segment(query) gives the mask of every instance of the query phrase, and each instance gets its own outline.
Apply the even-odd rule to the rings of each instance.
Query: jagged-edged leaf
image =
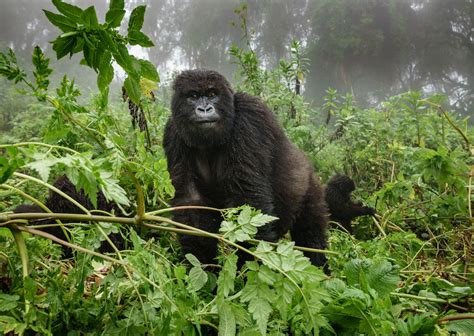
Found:
[[[11,48],[10,48],[7,54],[0,52],[0,75],[4,76],[9,80],[14,80],[16,84],[26,78],[26,74],[17,64],[16,56]]]
[[[59,162],[58,159],[53,159],[42,157],[35,161],[31,162],[25,165],[25,166],[34,170],[39,174],[40,178],[44,181],[48,181],[50,172],[52,167]]]
[[[219,321],[219,325],[218,334],[222,336],[232,336],[236,334],[236,321],[235,316],[230,305],[224,301],[220,304],[218,306]]]
[[[32,57],[32,61],[35,67],[34,75],[36,80],[37,88],[45,90],[48,88],[49,82],[48,76],[52,73],[53,69],[49,68],[49,59],[45,57],[45,56],[40,47],[36,46],[34,49]]]
[[[359,285],[361,289],[368,293],[370,288],[371,289],[375,290],[380,297],[388,294],[396,288],[399,281],[398,271],[398,267],[385,260],[377,260],[375,261],[367,259],[355,259],[345,264],[344,273],[347,278],[348,285]]]
[[[267,323],[270,314],[273,310],[270,303],[275,299],[275,294],[266,283],[261,281],[253,274],[248,280],[245,286],[240,293],[241,293],[241,302],[248,302],[248,309],[254,320],[255,320],[262,335],[266,334]]]
[[[15,295],[3,294],[0,293],[0,311],[10,311],[18,306],[18,302],[20,298],[19,295]]]
[[[101,190],[108,201],[112,201],[118,204],[129,206],[129,200],[125,191],[119,184],[117,179],[114,178],[111,172],[107,171],[100,171],[101,185]]]
[[[219,276],[217,282],[218,290],[217,288],[218,295],[221,295],[222,297],[226,297],[234,291],[235,280],[237,269],[237,256],[234,254],[230,254],[225,260],[222,269],[219,273]]]
[[[458,314],[457,316],[463,318],[461,317],[465,316],[465,319],[461,319],[449,321],[446,325],[446,329],[451,332],[455,332],[460,336],[465,336],[472,335],[472,333],[474,329],[474,319],[472,318],[472,314],[467,313],[465,314]]]
[[[270,222],[274,221],[278,219],[278,217],[276,217],[260,213],[252,217],[250,221],[250,224],[252,224],[252,226],[259,227],[264,225]]]
[[[244,207],[242,211],[240,213],[237,220],[240,225],[244,225],[249,223],[250,222],[252,209],[251,208],[247,206],[248,207]]]

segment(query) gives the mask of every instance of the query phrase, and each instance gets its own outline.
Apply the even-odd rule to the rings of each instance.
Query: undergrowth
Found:
[[[375,108],[360,109],[351,96],[329,89],[323,105],[314,109],[300,94],[307,71],[304,49],[297,41],[291,45],[291,59],[281,61],[277,69],[264,70],[251,46],[252,35],[246,31],[245,5],[237,10],[248,43],[246,48],[232,47],[228,54],[238,66],[237,88],[261,96],[275,112],[292,141],[307,153],[323,181],[340,171],[351,176],[358,183],[357,197],[378,210],[376,216],[363,218],[354,223],[354,236],[335,225],[330,228],[327,255],[331,276],[311,264],[299,248],[287,239],[275,244],[252,240],[259,227],[275,219],[247,206],[234,209],[220,209],[224,217],[218,236],[170,220],[173,190],[160,141],[168,113],[168,103],[149,94],[159,78],[154,66],[127,53],[127,45],[152,46],[151,41],[141,31],[146,7],[140,5],[131,13],[126,36],[118,31],[125,13],[122,1],[111,1],[104,24],[98,21],[93,6],[85,10],[56,0],[52,1],[60,14],[44,11],[51,22],[63,32],[52,44],[58,57],[82,51],[85,65],[98,71],[98,92],[87,105],[79,101],[81,92],[67,76],[54,91],[49,86],[49,60],[37,46],[32,57],[34,72],[30,75],[18,63],[12,51],[0,53],[0,74],[18,85],[22,92],[37,99],[25,114],[17,117],[15,127],[0,137],[0,333],[35,335],[168,335],[237,335],[315,335],[469,335],[474,330],[472,268],[473,129],[447,111],[443,95],[424,97],[416,91],[394,96]],[[127,218],[102,213],[70,214],[11,214],[13,207],[24,202],[42,204],[54,178],[65,173],[78,188],[83,188],[94,204],[98,191],[121,206]],[[203,265],[192,255],[181,256],[176,239],[176,233],[216,237],[221,243],[216,265]],[[61,259],[61,247],[26,219],[54,217],[70,235],[69,245],[75,251],[72,259]],[[113,78],[113,61],[123,68],[128,76],[124,84],[132,118],[141,127],[133,127],[126,107],[108,101],[109,85]],[[111,232],[123,232],[129,248],[104,255],[95,251]],[[237,250],[253,256],[241,269],[237,267]],[[31,118],[33,112],[43,116]]]

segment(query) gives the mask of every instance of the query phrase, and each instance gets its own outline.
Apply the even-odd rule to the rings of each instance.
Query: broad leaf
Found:
[[[109,9],[112,10],[112,9],[117,10],[124,10],[124,0],[110,0]]]
[[[108,88],[109,85],[113,79],[114,75],[114,70],[112,65],[111,64],[111,56],[110,52],[107,52],[103,54],[99,64],[99,73],[97,79],[97,84],[99,88],[100,91],[103,91]]]
[[[128,28],[128,31],[136,30],[139,31],[141,30],[144,22],[144,16],[146,7],[147,6],[143,5],[141,6],[137,6],[132,12],[130,16]]]
[[[61,13],[76,23],[79,23],[80,19],[80,17],[83,11],[82,9],[78,7],[64,2],[60,0],[52,0],[52,2],[59,12]]]
[[[74,49],[76,44],[76,38],[74,37],[58,37],[57,39],[53,41],[53,49],[56,53],[58,59],[60,59],[65,56],[69,54],[71,55],[74,53]]]
[[[111,28],[115,28],[119,27],[124,16],[126,12],[125,10],[121,9],[110,9],[106,14],[106,21],[109,25]]]
[[[218,307],[219,319],[219,327],[218,334],[221,336],[232,336],[236,334],[236,322],[235,317],[230,305],[226,302],[222,302]]]
[[[139,80],[137,80],[133,77],[130,76],[125,79],[124,84],[127,93],[130,99],[136,104],[140,104],[141,93]]]
[[[189,289],[192,293],[193,292],[200,290],[206,283],[208,279],[208,275],[207,274],[201,267],[195,267],[197,266],[193,267],[192,267],[189,273],[189,280],[190,284]]]
[[[137,30],[132,30],[128,32],[129,43],[132,45],[139,45],[143,47],[153,47],[154,45],[152,41],[150,40],[148,36],[141,32]]]
[[[68,32],[76,30],[76,24],[73,23],[70,19],[65,16],[58,14],[56,14],[46,10],[43,10],[43,11],[50,22],[64,32]]]
[[[152,81],[156,82],[160,82],[159,74],[158,73],[155,66],[149,61],[145,60],[139,60],[140,66],[141,66],[141,70],[140,72],[142,76],[143,77]]]
[[[94,6],[89,6],[86,10],[85,9],[81,15],[81,19],[85,26],[89,28],[94,28],[94,29],[99,27],[99,25],[96,13]]]

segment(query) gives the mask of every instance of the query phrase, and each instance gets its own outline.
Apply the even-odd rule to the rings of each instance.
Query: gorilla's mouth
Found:
[[[200,125],[201,126],[211,126],[217,124],[217,122],[221,119],[218,117],[208,117],[206,118],[200,118],[196,119],[196,123]]]

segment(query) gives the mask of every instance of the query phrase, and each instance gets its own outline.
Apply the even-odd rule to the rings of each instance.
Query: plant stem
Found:
[[[16,245],[17,245],[22,265],[22,272],[23,278],[26,278],[29,274],[29,261],[28,254],[24,238],[21,232],[21,226],[17,226],[16,224],[9,224],[8,227],[12,233],[13,236],[15,240]]]
[[[406,298],[421,300],[424,300],[432,302],[441,303],[448,303],[448,301],[443,299],[437,298],[433,298],[422,296],[418,296],[416,295],[403,293],[391,292],[390,295],[395,296]]]
[[[446,323],[450,321],[462,320],[467,319],[474,319],[474,313],[467,313],[465,314],[455,314],[447,316],[444,317],[438,320],[438,322],[439,324]]]

